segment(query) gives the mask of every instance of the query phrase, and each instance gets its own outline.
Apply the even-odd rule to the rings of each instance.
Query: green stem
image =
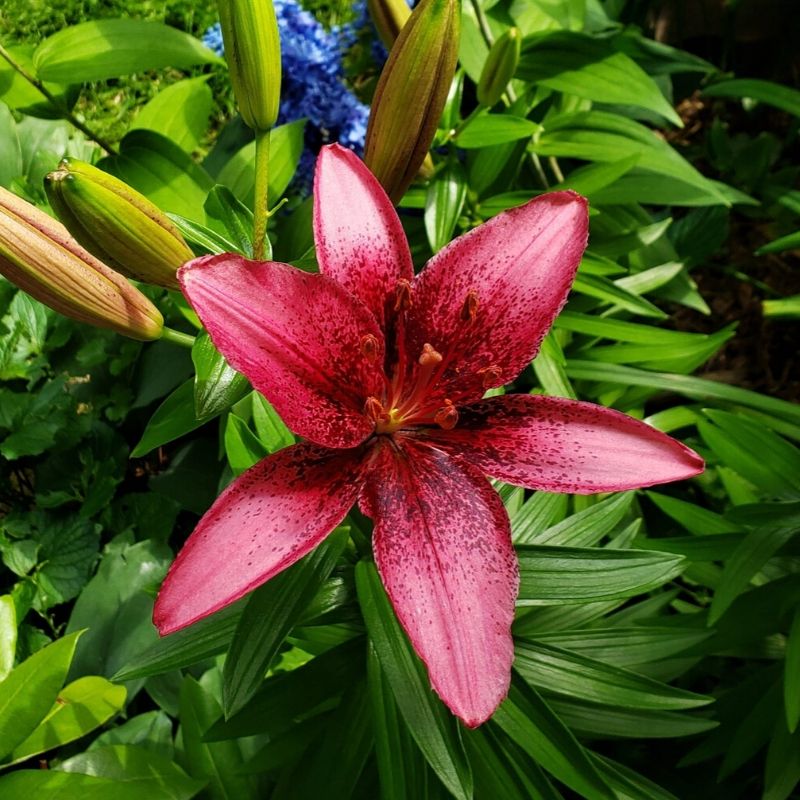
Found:
[[[195,342],[195,337],[189,334],[184,333],[165,326],[162,329],[162,339],[186,348],[191,349]]]
[[[471,4],[477,19],[480,31],[487,45],[490,49],[494,41],[487,19],[481,6],[479,0],[471,0]]]
[[[48,101],[60,115],[88,138],[96,143],[110,155],[116,155],[116,150],[112,145],[89,128],[77,117],[64,107],[39,79],[32,75],[21,65],[15,59],[4,47],[0,44],[0,56],[24,79],[36,88]]]
[[[253,238],[254,256],[255,260],[263,260],[265,251],[265,245],[267,233],[268,209],[269,159],[270,131],[256,132],[255,179],[254,214],[254,234]]]
[[[486,107],[479,104],[474,108],[470,114],[459,123],[457,127],[451,130],[448,135],[448,139],[451,140],[455,139],[472,120],[480,113],[486,109]]]

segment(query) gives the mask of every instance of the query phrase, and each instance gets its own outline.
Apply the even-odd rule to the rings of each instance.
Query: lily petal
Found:
[[[585,494],[628,490],[693,477],[704,470],[704,460],[688,447],[644,423],[620,412],[594,404],[552,397],[525,395],[507,395],[492,398],[460,408],[458,426],[450,431],[430,430],[430,437],[435,444],[468,460],[489,475],[507,482],[539,490]]]
[[[368,309],[329,277],[305,273],[290,266],[273,262],[254,262],[233,254],[197,258],[180,269],[178,275],[183,291],[205,325],[214,343],[234,368],[247,376],[255,388],[268,398],[290,429],[312,441],[331,447],[353,447],[362,441],[375,427],[363,412],[365,400],[382,386],[383,335]]]
[[[571,191],[544,194],[519,207],[500,214],[456,240],[436,254],[414,281],[411,307],[408,320],[406,350],[413,361],[426,342],[443,355],[447,366],[439,383],[440,393],[454,401],[480,398],[487,389],[512,381],[537,354],[541,341],[566,300],[588,238],[587,200]]]
[[[399,279],[413,280],[413,267],[408,243],[395,208],[375,177],[352,151],[337,144],[322,148],[318,157],[314,182],[314,229],[317,255],[321,272],[333,278],[367,305],[380,323],[384,323],[386,299],[390,294],[393,298]]]
[[[161,635],[172,633],[226,606],[288,567],[314,548],[340,523],[355,501],[360,485],[361,450],[335,451],[304,443],[284,449],[263,460],[237,478],[220,496],[204,516],[174,561],[162,586],[154,610],[154,622]]]
[[[361,508],[376,521],[373,540],[376,563],[394,609],[414,648],[428,667],[431,683],[446,705],[471,728],[487,720],[508,692],[513,651],[510,629],[518,587],[518,568],[511,543],[508,517],[502,503],[486,479],[472,467],[423,444],[395,437],[395,443],[380,447],[360,499]]]

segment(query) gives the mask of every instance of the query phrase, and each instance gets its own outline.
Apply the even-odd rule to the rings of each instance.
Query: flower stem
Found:
[[[191,349],[195,342],[195,337],[189,334],[184,333],[165,326],[162,329],[162,339],[186,348]]]
[[[254,256],[255,260],[263,260],[265,252],[265,246],[267,234],[268,208],[269,158],[270,131],[257,131],[255,143],[256,150],[255,161],[254,229],[253,242]]]
[[[0,44],[0,56],[24,79],[36,88],[62,117],[83,133],[86,137],[97,144],[110,155],[116,155],[116,150],[112,145],[89,128],[82,121],[66,108],[46,87],[43,82],[31,74],[21,65],[15,59],[4,47]]]

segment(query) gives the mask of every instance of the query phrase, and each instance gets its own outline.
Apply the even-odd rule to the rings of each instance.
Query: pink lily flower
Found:
[[[449,244],[415,278],[409,249],[396,211],[375,178],[351,151],[333,144],[320,152],[315,179],[314,231],[321,274],[309,274],[279,262],[253,262],[232,254],[197,258],[179,270],[181,286],[221,353],[267,397],[290,428],[307,440],[269,456],[234,481],[206,513],[172,565],[155,605],[154,620],[162,636],[187,626],[243,596],[308,553],[340,523],[355,502],[374,520],[374,558],[392,604],[442,701],[471,728],[488,719],[508,692],[513,654],[511,626],[518,587],[518,572],[506,510],[484,475],[538,490],[578,493],[619,491],[687,478],[703,471],[703,460],[685,445],[622,413],[584,402],[522,394],[482,398],[487,390],[510,382],[529,364],[566,299],[588,239],[587,201],[573,192],[553,192],[501,214]]]

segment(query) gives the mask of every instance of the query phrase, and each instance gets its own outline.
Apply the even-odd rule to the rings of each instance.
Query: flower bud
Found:
[[[494,42],[489,52],[481,74],[477,88],[477,99],[482,106],[492,107],[499,101],[516,71],[520,59],[521,39],[517,28],[512,27]]]
[[[411,15],[411,10],[405,0],[367,0],[367,6],[370,17],[383,43],[387,49],[391,49],[405,24]]]
[[[58,170],[47,174],[45,188],[52,208],[79,243],[109,266],[134,279],[172,289],[179,289],[176,273],[179,266],[195,257],[174,224],[152,202],[117,178],[89,164],[73,159],[63,159]]]
[[[278,115],[280,95],[281,69],[280,41],[275,13],[271,0],[218,0],[217,4],[219,15],[225,55],[234,92],[241,116],[246,124],[255,131],[267,131],[274,125]]]
[[[458,57],[460,22],[458,0],[422,0],[402,29],[380,77],[373,101],[366,139],[364,160],[394,202],[398,202],[410,184],[427,154],[446,100]]]
[[[163,320],[159,311],[146,297],[123,277],[98,260],[73,239],[64,226],[40,210],[0,187],[0,273],[17,286],[44,304],[69,317],[94,326],[108,328],[135,339],[144,340],[158,339],[162,334]]]

